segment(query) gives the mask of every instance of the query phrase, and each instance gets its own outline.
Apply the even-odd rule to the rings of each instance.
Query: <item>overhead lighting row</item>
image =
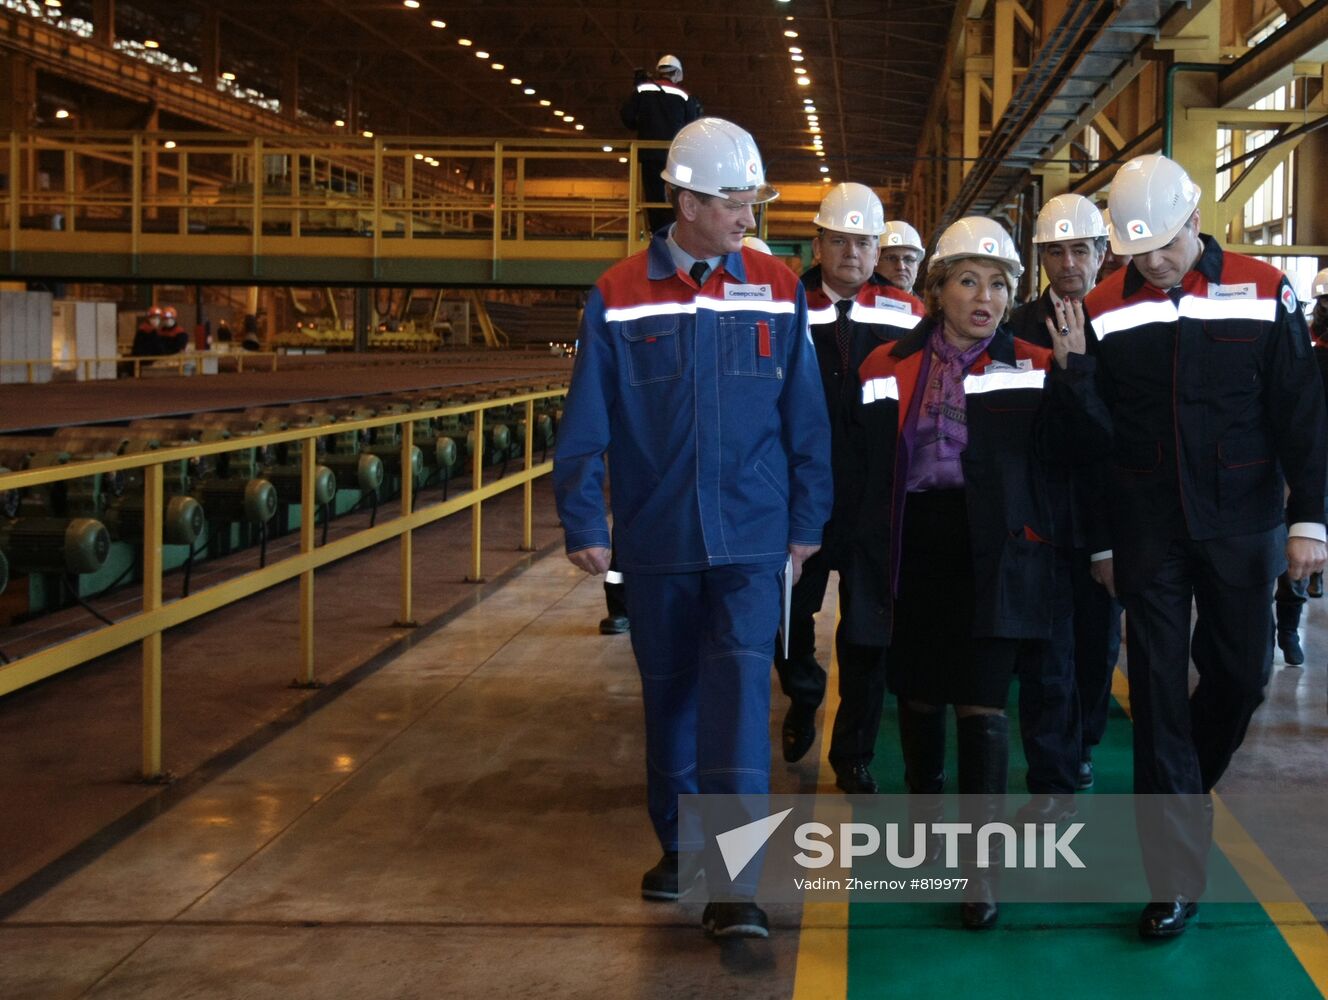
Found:
[[[498,72],[504,72],[508,69],[505,64],[496,60],[490,52],[476,45],[472,38],[458,37],[457,44],[463,48],[472,49],[475,57],[489,62],[491,68]],[[577,122],[574,116],[561,109],[554,109],[551,99],[540,98],[538,102],[541,107],[551,109],[554,116],[567,125],[571,125],[576,132],[585,131],[585,125]],[[519,76],[514,75],[508,78],[509,85],[521,88],[523,95],[533,97],[537,95],[537,88]],[[402,0],[403,6],[412,10],[421,9],[421,0]],[[440,30],[448,28],[445,20],[434,18],[429,21],[431,27]]]
[[[813,84],[808,71],[803,65],[807,57],[799,42],[800,33],[793,24],[794,19],[791,15],[785,17],[786,28],[783,33],[788,42],[788,51],[793,68],[796,85],[800,87],[809,87]],[[819,113],[813,97],[803,97],[801,110],[805,117],[807,130],[811,138],[811,147],[818,159],[824,160],[825,156],[823,131],[820,124]],[[829,166],[822,163],[819,168],[824,183],[830,183]]]

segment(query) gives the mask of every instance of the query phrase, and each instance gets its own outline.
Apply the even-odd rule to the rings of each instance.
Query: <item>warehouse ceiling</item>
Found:
[[[217,37],[221,71],[236,75],[234,85],[277,98],[291,90],[290,55],[296,56],[301,125],[347,120],[345,129],[370,129],[381,135],[624,138],[618,110],[632,90],[634,67],[652,67],[661,53],[675,53],[686,68],[683,86],[700,99],[707,113],[731,119],[754,132],[776,183],[820,181],[824,164],[833,180],[854,180],[897,191],[906,182],[941,65],[954,11],[954,0],[735,0],[719,6],[706,0],[675,0],[657,4],[592,0],[538,3],[515,0],[350,0],[113,0],[65,0],[62,16],[95,20],[95,6],[114,6],[117,39],[126,42],[156,41],[163,53],[196,66],[206,65],[205,39]],[[808,98],[816,109],[825,156],[817,158],[805,107]],[[811,84],[798,86],[795,68],[805,69]]]

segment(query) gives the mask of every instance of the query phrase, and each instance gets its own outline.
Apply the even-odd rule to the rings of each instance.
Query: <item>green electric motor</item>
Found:
[[[101,521],[89,518],[23,517],[0,526],[0,552],[6,556],[13,571],[17,573],[49,572],[94,573],[102,567],[109,556],[111,541],[107,528]]]

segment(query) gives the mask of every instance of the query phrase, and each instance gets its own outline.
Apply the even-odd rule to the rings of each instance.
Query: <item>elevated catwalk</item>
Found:
[[[1205,904],[1197,924],[1178,942],[1145,944],[1134,935],[1135,905],[1005,905],[998,929],[980,935],[959,930],[953,905],[772,906],[772,939],[716,945],[701,936],[698,903],[649,904],[636,895],[640,873],[658,854],[645,815],[639,686],[627,636],[598,636],[603,590],[551,551],[393,659],[356,675],[300,721],[260,733],[206,780],[162,797],[90,847],[34,893],[0,895],[0,994],[10,999],[91,996],[136,998],[565,997],[1029,998],[1318,996],[1328,950],[1321,925],[1311,919],[1279,930],[1260,906]],[[1327,605],[1311,601],[1305,633],[1309,668],[1275,670],[1270,695],[1226,785],[1250,787],[1275,772],[1322,794]],[[1129,790],[1129,721],[1117,706],[1097,760],[1098,793]],[[821,746],[803,762],[774,768],[775,790],[835,794]],[[887,714],[875,768],[888,792],[903,792],[893,712]],[[819,621],[820,647],[828,650],[834,598]],[[1023,784],[1016,744],[1012,789]]]
[[[8,384],[0,394],[0,433],[32,431],[61,426],[125,421],[155,417],[186,416],[205,411],[239,409],[445,387],[458,387],[479,382],[544,377],[562,380],[570,376],[572,360],[539,353],[506,351],[411,355],[340,355],[280,357],[278,370],[197,376],[167,376],[82,383]]]

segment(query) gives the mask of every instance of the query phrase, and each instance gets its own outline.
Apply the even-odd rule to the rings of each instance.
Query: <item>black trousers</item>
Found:
[[[832,767],[841,768],[857,763],[870,764],[879,731],[885,692],[884,651],[878,647],[862,646],[847,642],[842,621],[835,638],[839,670],[840,705],[833,724],[829,757]],[[819,551],[804,563],[799,581],[793,588],[790,617],[789,656],[785,659],[780,648],[776,648],[775,665],[782,689],[791,702],[813,708],[820,705],[824,697],[827,674],[815,658],[814,615],[821,609],[831,570]],[[841,575],[839,587],[841,606],[847,604],[847,585]]]
[[[611,552],[611,560],[608,572],[606,573],[604,587],[607,613],[609,617],[628,617],[623,578],[616,561],[616,547]]]
[[[1109,592],[1091,578],[1091,552],[1086,549],[1074,549],[1070,567],[1073,602],[1074,655],[1076,686],[1079,703],[1082,741],[1081,757],[1087,757],[1091,748],[1099,744],[1104,736],[1110,705],[1112,675],[1119,658],[1121,642],[1121,605]]]
[[[1073,554],[1071,550],[1057,547],[1052,598],[1052,632],[1049,640],[1024,643],[1018,662],[1020,733],[1028,768],[1026,777],[1028,790],[1033,793],[1069,794],[1075,792],[1082,749],[1080,702],[1076,681],[1076,641],[1074,593],[1071,581]]]
[[[1276,614],[1276,627],[1278,631],[1294,631],[1299,628],[1303,607],[1306,602],[1309,581],[1308,577],[1293,581],[1289,576],[1289,572],[1283,572],[1277,579],[1274,598]]]
[[[640,166],[644,198],[646,202],[661,203],[666,201],[666,186],[661,174],[667,163],[666,152],[657,150],[643,150],[640,155]],[[651,233],[655,232],[674,221],[674,213],[672,208],[666,205],[663,207],[646,209]]]
[[[1156,574],[1139,592],[1123,594],[1129,650],[1128,663],[1134,744],[1134,786],[1137,797],[1136,817],[1149,883],[1156,899],[1167,899],[1180,893],[1197,899],[1206,885],[1206,859],[1211,843],[1211,802],[1207,794],[1225,771],[1263,697],[1272,662],[1272,579],[1244,587],[1224,583],[1205,544],[1182,539],[1172,542]],[[1188,667],[1192,657],[1200,679],[1192,695],[1189,690]],[[1191,636],[1191,602],[1198,612]]]

